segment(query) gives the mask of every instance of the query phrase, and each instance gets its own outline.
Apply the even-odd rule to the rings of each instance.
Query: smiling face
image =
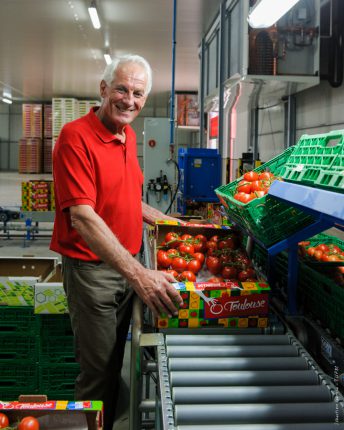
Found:
[[[132,122],[138,115],[144,106],[147,97],[145,93],[147,85],[147,76],[144,67],[137,63],[132,63],[120,64],[114,75],[114,78],[109,86],[103,79],[100,85],[100,93],[103,100],[99,109],[97,115],[106,127],[114,133],[120,133],[124,126]]]

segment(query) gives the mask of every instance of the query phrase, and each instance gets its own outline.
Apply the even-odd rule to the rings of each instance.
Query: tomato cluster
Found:
[[[39,422],[36,418],[31,416],[27,416],[21,419],[21,421],[13,426],[9,427],[9,421],[8,417],[4,414],[0,412],[0,429],[7,429],[28,430],[39,430],[40,426],[39,427]]]
[[[344,263],[344,250],[336,244],[332,243],[319,243],[315,246],[311,246],[310,241],[303,241],[299,243],[299,252],[300,256],[311,261],[323,262],[328,263],[334,263],[333,265],[334,267],[321,268],[321,266],[317,267],[320,270],[325,274],[330,276],[336,280],[340,285],[344,285],[344,266],[340,265],[336,265],[335,263]]]
[[[240,238],[236,233],[231,232],[225,236],[214,235],[209,238],[202,234],[195,235],[185,234],[179,234],[175,232],[168,232],[165,237],[157,252],[157,259],[158,269],[170,273],[179,281],[189,281],[194,282],[198,280],[197,276],[203,267],[207,269],[202,277],[209,275],[208,271],[213,275],[219,275],[216,277],[212,277],[208,282],[216,282],[226,280],[237,280],[241,281],[252,280],[256,280],[255,273],[247,256],[245,251],[240,247]]]
[[[281,180],[281,178],[275,176],[270,172],[266,171],[259,173],[253,171],[249,171],[244,174],[243,179],[238,182],[233,198],[243,203],[247,203],[257,198],[263,197],[267,193],[272,182],[276,180]]]

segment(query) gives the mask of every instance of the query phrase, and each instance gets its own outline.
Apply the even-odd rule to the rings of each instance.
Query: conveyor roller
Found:
[[[159,347],[159,379],[162,373],[161,388],[167,398],[166,403],[166,429],[187,430],[344,430],[344,409],[342,397],[336,393],[335,387],[329,383],[299,342],[291,334],[279,335],[229,335],[170,335],[166,334],[164,346]]]

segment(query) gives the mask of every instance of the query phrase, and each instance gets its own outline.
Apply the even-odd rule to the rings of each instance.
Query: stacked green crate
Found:
[[[12,400],[17,400],[19,395],[24,394],[33,394],[38,393],[38,371],[39,349],[40,340],[39,336],[40,330],[40,322],[33,312],[33,307],[18,307],[0,306],[0,399],[5,401]]]
[[[41,336],[39,362],[39,388],[40,392],[47,395],[48,399],[61,400],[74,400],[74,388],[75,380],[79,372],[79,364],[75,362],[74,347],[74,339],[71,327],[69,315],[54,315],[48,314],[39,316],[41,323]]]
[[[333,335],[344,342],[344,288],[336,283],[333,279],[320,272],[320,263],[314,268],[299,258],[298,273],[298,280],[297,297],[298,305],[329,329]],[[288,275],[288,256],[287,252],[282,252],[276,257],[275,272],[277,285],[287,293]],[[268,252],[257,244],[254,244],[252,255],[252,260],[255,266],[263,273],[267,274],[268,270]],[[310,245],[315,246],[319,243],[334,243],[344,250],[344,242],[335,237],[324,234],[319,234],[309,239]]]

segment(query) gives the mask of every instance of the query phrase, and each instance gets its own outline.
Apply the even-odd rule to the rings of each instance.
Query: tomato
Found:
[[[265,191],[267,188],[268,187],[264,185],[262,181],[257,180],[252,182],[251,185],[252,192],[261,191]]]
[[[189,234],[183,234],[180,239],[184,241],[185,241],[189,240],[193,238],[193,236]]]
[[[343,261],[337,255],[333,254],[323,254],[321,258],[322,261],[327,262],[334,262]]]
[[[320,249],[315,249],[315,251],[313,255],[313,259],[314,258],[319,261],[321,260],[323,255],[323,251],[319,250]]]
[[[184,271],[178,276],[178,280],[182,282],[185,281],[194,282],[196,281],[196,277],[194,273],[190,271]]]
[[[329,245],[330,250],[331,254],[340,254],[342,251],[338,246],[334,245],[330,244],[332,245]]]
[[[0,414],[0,429],[1,429],[5,428],[9,426],[9,420],[7,416],[5,414],[1,413]]]
[[[177,249],[173,248],[172,248],[166,251],[167,256],[172,259],[173,258],[180,256],[180,255]]]
[[[196,259],[200,262],[201,266],[202,266],[205,260],[205,257],[203,253],[199,252],[195,252],[193,255],[194,259]]]
[[[223,254],[218,257],[220,261],[221,265],[222,266],[227,263],[233,262],[232,261],[232,257],[230,255],[226,254]]]
[[[227,239],[221,240],[218,243],[218,249],[236,249],[237,246],[237,242],[235,238],[229,237]]]
[[[266,171],[259,174],[259,180],[271,181],[274,177],[274,175],[270,172]]]
[[[302,241],[297,244],[300,246],[306,246],[310,245],[310,242],[308,241]]]
[[[194,259],[189,262],[188,262],[187,266],[187,270],[193,272],[195,274],[197,274],[200,270],[202,265],[198,259]]]
[[[26,416],[28,417],[24,417],[20,422],[18,426],[18,430],[39,430],[40,427],[37,419],[31,416]]]
[[[257,172],[249,171],[250,172],[246,172],[243,177],[246,181],[252,182],[258,180],[259,176]]]
[[[211,283],[215,283],[222,282],[225,280],[221,277],[217,277],[215,276],[211,278],[206,281],[206,282]]]
[[[172,263],[172,258],[171,258],[167,255],[166,251],[160,250],[157,253],[157,260],[158,266],[165,268],[168,268]]]
[[[247,203],[252,200],[256,197],[255,194],[251,193],[250,194],[244,193],[238,193],[234,195],[234,199],[235,199],[243,203]]]
[[[210,240],[211,241],[213,241],[217,243],[219,240],[219,236],[217,235],[215,235],[211,237]]]
[[[187,267],[187,262],[184,258],[180,257],[177,257],[172,259],[172,268],[179,273],[183,272]]]
[[[221,275],[222,275],[224,279],[235,279],[237,276],[237,270],[235,267],[231,266],[224,266],[224,268],[222,270]]]
[[[316,247],[309,247],[307,250],[307,254],[312,257],[314,254],[316,249],[314,248]]]
[[[324,252],[328,252],[330,249],[327,245],[323,244],[320,244],[316,246],[316,250],[318,250]]]
[[[249,279],[254,279],[255,277],[255,272],[252,268],[248,268],[244,270],[243,270],[238,273],[238,277],[239,281],[243,282],[248,280]]]
[[[248,195],[251,191],[251,182],[249,182],[245,180],[242,180],[238,183],[237,188],[237,192],[241,192],[248,193]]]
[[[195,236],[196,241],[197,240],[199,240],[204,243],[208,242],[207,241],[207,238],[203,235],[201,234],[199,234]]]
[[[221,269],[221,264],[220,259],[214,256],[208,256],[206,260],[206,265],[208,269],[211,273],[215,275],[219,273]]]
[[[195,252],[205,252],[206,250],[206,243],[207,241],[205,237],[205,241],[204,241],[196,237],[193,243],[194,248]]]
[[[178,246],[180,242],[180,238],[178,234],[174,232],[168,232],[165,237],[165,241],[169,248],[174,248]]]
[[[184,255],[186,254],[193,255],[195,251],[194,246],[191,244],[185,243],[181,243],[178,249],[181,254]]]
[[[178,272],[174,271],[176,270],[171,269],[167,269],[165,270],[161,270],[164,272],[171,274],[173,277],[177,279],[178,275]]]
[[[217,242],[213,241],[208,241],[206,244],[206,248],[208,251],[211,250],[217,250]]]

